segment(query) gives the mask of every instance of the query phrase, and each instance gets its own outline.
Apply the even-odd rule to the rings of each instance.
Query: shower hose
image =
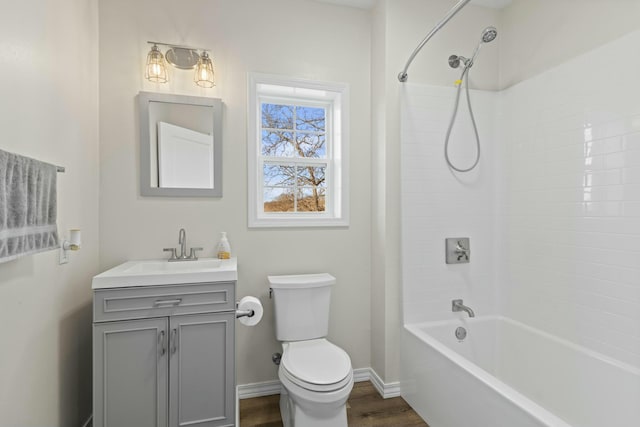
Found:
[[[477,128],[470,99],[468,79],[469,73],[472,63],[465,66],[459,80],[460,83],[457,86],[457,90],[454,107],[449,125],[446,133],[444,151],[446,161],[449,167],[454,170],[462,173],[471,171],[478,165],[480,158],[480,142]],[[459,168],[454,165],[453,164],[449,156],[449,143],[450,137],[457,114],[458,110],[463,80],[465,88],[466,98],[476,142],[476,158],[473,164],[467,168]]]

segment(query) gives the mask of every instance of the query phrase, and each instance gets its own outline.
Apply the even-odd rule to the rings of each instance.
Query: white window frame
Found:
[[[268,227],[332,227],[349,225],[348,163],[349,107],[349,93],[347,84],[315,81],[265,74],[249,73],[248,80],[248,211],[248,224],[249,228]],[[282,163],[326,164],[325,177],[326,181],[325,212],[264,212],[264,193],[263,172],[264,158],[261,149],[261,106],[262,102],[302,105],[308,104],[314,106],[321,105],[326,108],[326,125],[327,157],[322,159],[310,158],[282,158]],[[268,158],[269,163],[279,163],[278,158]]]

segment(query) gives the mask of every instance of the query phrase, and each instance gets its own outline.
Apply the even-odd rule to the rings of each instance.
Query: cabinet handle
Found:
[[[161,349],[160,351],[160,355],[162,356],[166,353],[165,340],[165,332],[164,330],[160,332],[158,338],[158,342]]]
[[[177,330],[175,327],[171,332],[171,339],[170,337],[171,345],[171,353],[174,354],[176,353],[177,347]]]
[[[154,303],[155,306],[164,305],[179,305],[182,301],[181,297],[176,299],[166,300],[156,300]]]

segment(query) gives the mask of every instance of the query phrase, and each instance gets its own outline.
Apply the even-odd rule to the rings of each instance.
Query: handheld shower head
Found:
[[[448,60],[449,65],[453,68],[457,68],[463,64],[465,72],[468,68],[472,67],[481,47],[483,44],[492,42],[497,36],[497,30],[494,26],[489,26],[484,29],[481,34],[481,40],[474,51],[470,59],[464,58],[466,57],[455,55],[451,55]]]
[[[490,26],[484,29],[481,34],[481,40],[474,51],[471,59],[467,62],[465,62],[465,66],[468,68],[472,66],[479,52],[479,51],[483,44],[492,42],[497,36],[497,28]]]
[[[457,55],[451,55],[448,59],[449,65],[453,68],[464,67],[459,78],[455,83],[457,87],[455,103],[454,108],[445,139],[445,152],[444,154],[447,165],[453,170],[457,172],[468,172],[472,170],[477,166],[480,159],[480,141],[471,103],[469,92],[469,71],[472,66],[483,44],[493,41],[497,36],[497,28],[490,26],[484,29],[481,34],[481,40],[478,44],[470,59]],[[475,134],[476,146],[476,157],[474,162],[470,167],[462,168],[455,166],[451,161],[449,154],[449,141],[458,110],[462,85],[463,80],[465,82],[464,86],[466,94],[468,108],[473,129]]]
[[[497,36],[497,29],[494,27],[490,26],[490,27],[485,28],[482,32],[481,38],[483,43],[488,43],[494,40]]]

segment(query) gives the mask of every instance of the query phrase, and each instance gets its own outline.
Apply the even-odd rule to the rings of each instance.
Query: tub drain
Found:
[[[458,327],[455,331],[455,335],[458,340],[461,341],[465,339],[467,335],[467,332],[465,328],[463,327]]]

